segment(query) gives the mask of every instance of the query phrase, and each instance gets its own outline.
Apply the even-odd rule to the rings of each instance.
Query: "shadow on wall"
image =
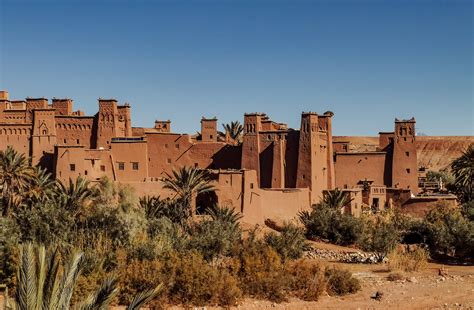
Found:
[[[217,152],[212,156],[212,162],[214,163],[207,167],[207,169],[241,169],[241,163],[242,149],[241,145],[237,146],[230,145],[226,145]]]

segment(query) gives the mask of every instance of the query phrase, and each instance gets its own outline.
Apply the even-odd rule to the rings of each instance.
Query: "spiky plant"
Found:
[[[347,193],[340,190],[336,188],[335,190],[329,191],[325,194],[321,203],[324,206],[335,209],[339,209],[338,210],[342,208],[352,201],[353,199],[349,197]]]
[[[209,208],[207,212],[211,217],[213,221],[219,221],[224,222],[230,224],[236,230],[239,226],[239,222],[242,218],[243,216],[233,208],[231,207],[225,207],[227,206],[221,207],[217,205],[216,205],[211,208]]]
[[[22,199],[22,194],[27,190],[28,186],[35,175],[35,171],[30,165],[24,154],[21,154],[16,151],[9,145],[4,151],[0,151],[0,190],[2,206],[2,215],[6,217],[9,213],[11,208],[19,204]]]
[[[94,191],[87,180],[79,176],[74,183],[71,178],[68,185],[58,182],[55,192],[56,198],[59,204],[66,208],[75,214],[78,214],[83,206],[89,202],[94,196],[95,192]]]
[[[451,165],[452,172],[455,178],[454,184],[457,191],[462,202],[466,202],[470,201],[474,199],[474,144],[470,144],[470,146],[465,150],[461,156],[453,161]]]
[[[40,167],[34,167],[35,173],[24,195],[31,203],[43,203],[52,199],[53,199],[55,192],[56,182],[52,176],[47,170]]]
[[[161,179],[164,185],[163,188],[167,189],[173,192],[177,198],[182,199],[184,203],[194,209],[192,202],[193,198],[194,197],[202,193],[211,192],[215,190],[214,186],[209,182],[211,181],[207,173],[203,170],[192,167],[184,166],[177,170],[173,170],[172,175],[167,174],[165,178]],[[191,211],[195,214],[195,210]]]
[[[31,242],[20,246],[20,254],[19,258],[17,291],[14,301],[8,301],[7,309],[18,310],[38,310],[43,309],[66,310],[71,308],[85,310],[98,310],[107,309],[111,302],[118,292],[116,279],[110,278],[105,280],[99,289],[95,292],[91,294],[83,301],[73,307],[71,304],[71,300],[77,280],[81,270],[83,254],[79,252],[74,252],[70,258],[65,264],[61,264],[59,257],[58,250],[47,254],[44,246],[34,246]],[[153,289],[138,294],[127,309],[138,309],[155,297],[161,291],[161,285]]]

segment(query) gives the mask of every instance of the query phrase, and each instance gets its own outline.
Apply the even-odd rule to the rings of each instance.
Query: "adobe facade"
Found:
[[[0,150],[12,145],[15,149],[32,157],[32,162],[49,168],[59,180],[66,182],[79,176],[95,181],[105,176],[114,181],[133,186],[139,195],[167,195],[159,180],[174,169],[184,166],[190,166],[208,170],[217,189],[213,197],[197,197],[197,204],[217,203],[232,206],[243,213],[245,221],[261,224],[265,218],[292,219],[299,210],[307,209],[321,199],[324,191],[339,188],[346,190],[361,206],[348,207],[346,211],[356,215],[360,214],[362,205],[380,208],[387,207],[391,192],[417,194],[417,155],[415,145],[415,120],[396,120],[394,132],[380,133],[379,146],[376,151],[352,152],[349,143],[342,141],[333,142],[332,129],[333,113],[302,112],[300,129],[291,129],[285,124],[274,122],[264,113],[250,113],[244,115],[242,144],[238,145],[219,138],[217,118],[201,118],[201,131],[199,135],[173,133],[170,120],[159,120],[150,128],[132,127],[130,106],[126,104],[121,105],[114,99],[98,99],[99,110],[94,116],[86,116],[82,111],[73,111],[73,101],[69,99],[26,98],[26,100],[10,100],[6,91],[0,93]]]

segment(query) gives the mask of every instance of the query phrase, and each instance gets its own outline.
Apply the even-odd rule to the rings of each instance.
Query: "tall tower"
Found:
[[[32,110],[33,122],[33,129],[31,139],[31,147],[32,163],[34,165],[40,165],[51,169],[53,162],[54,146],[56,142],[55,110],[50,108],[44,109],[36,109]]]
[[[241,168],[244,169],[255,170],[257,173],[257,177],[260,185],[260,141],[259,132],[261,129],[261,121],[264,114],[256,113],[249,114],[244,114],[244,131],[242,149],[242,157]]]
[[[204,142],[217,142],[217,118],[213,118],[209,119],[203,117],[201,120],[201,140]]]
[[[316,187],[317,176],[316,171],[316,159],[317,147],[319,143],[318,130],[318,117],[317,113],[311,112],[303,112],[301,119],[301,124],[299,140],[298,159],[296,181],[296,188],[309,188],[311,191],[311,203],[317,202]]]
[[[395,128],[393,146],[392,171],[392,187],[410,189],[414,194],[418,193],[417,156],[416,149],[415,124],[416,122],[414,117],[409,120],[395,120]]]
[[[119,114],[118,116],[117,101],[114,99],[99,99],[99,110],[97,118],[97,129],[96,148],[109,148],[111,139],[116,136],[119,131],[118,124]]]

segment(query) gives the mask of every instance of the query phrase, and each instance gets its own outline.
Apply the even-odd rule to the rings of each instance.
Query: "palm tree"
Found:
[[[208,209],[207,212],[211,217],[212,221],[219,221],[224,223],[228,223],[232,228],[233,230],[237,230],[239,227],[239,222],[242,218],[243,217],[241,213],[236,211],[235,210],[234,208],[225,206],[221,207],[217,205],[213,207]]]
[[[185,166],[177,170],[173,170],[172,175],[167,174],[165,178],[161,179],[164,185],[163,188],[167,189],[173,192],[177,198],[182,199],[185,204],[191,207],[192,214],[195,215],[195,207],[194,198],[201,193],[211,192],[215,190],[214,186],[210,184],[210,179],[208,175],[205,171],[191,167]]]
[[[56,198],[59,204],[64,207],[76,214],[78,214],[83,207],[90,201],[94,198],[95,192],[90,186],[89,181],[79,176],[74,183],[71,178],[69,181],[69,185],[67,186],[60,182],[57,183],[56,192]]]
[[[29,184],[35,175],[35,170],[30,165],[24,154],[21,154],[16,151],[9,145],[5,151],[0,151],[0,188],[2,208],[3,208],[2,215],[7,216],[11,208],[16,205],[19,205],[22,199],[22,193],[27,189]]]
[[[57,250],[47,255],[44,246],[34,246],[30,243],[20,246],[20,251],[16,297],[12,302],[8,301],[7,309],[30,310],[53,309],[62,310],[71,309],[71,300],[76,283],[81,270],[83,254],[78,252],[73,253],[68,262],[62,265],[60,264],[59,255]],[[91,294],[88,298],[73,308],[84,310],[106,309],[118,291],[117,286],[117,281],[112,278],[108,278],[96,292]],[[131,310],[138,309],[155,297],[161,291],[161,284],[154,289],[138,294],[127,308]]]
[[[352,201],[353,199],[348,197],[350,196],[347,193],[336,188],[335,190],[330,191],[326,192],[324,196],[322,201],[322,205],[335,209],[341,209]]]
[[[462,202],[466,202],[470,201],[474,199],[474,159],[474,144],[470,144],[470,146],[465,150],[461,156],[453,161],[451,165],[452,172],[455,178],[454,182],[456,189],[459,193],[460,198]]]
[[[239,121],[232,121],[231,123],[223,124],[224,131],[223,135],[226,140],[227,140],[227,138],[231,141],[238,144],[241,143],[242,137],[243,127],[240,123]]]
[[[34,167],[35,173],[24,195],[26,199],[33,203],[37,203],[39,202],[43,203],[52,199],[54,196],[57,183],[52,176],[47,170],[40,167]]]

